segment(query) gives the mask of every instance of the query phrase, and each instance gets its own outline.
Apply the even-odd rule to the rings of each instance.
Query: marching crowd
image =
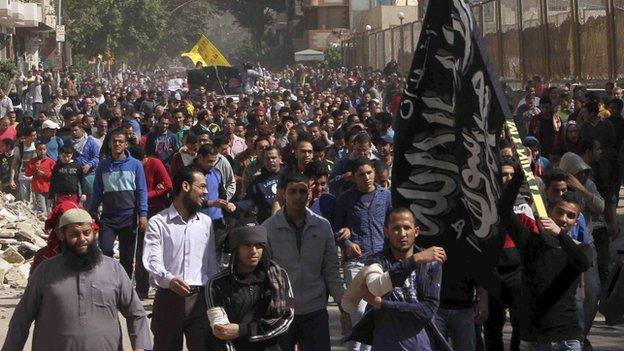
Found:
[[[501,296],[492,296],[465,272],[446,270],[447,251],[440,247],[422,248],[414,244],[420,228],[410,209],[392,206],[390,189],[393,160],[394,122],[405,81],[392,61],[381,71],[297,65],[275,73],[247,64],[241,74],[240,94],[224,97],[207,86],[190,87],[184,79],[173,76],[120,72],[106,80],[69,73],[61,81],[35,68],[10,92],[0,91],[0,184],[2,189],[47,215],[48,245],[36,254],[27,288],[14,314],[2,350],[22,350],[34,320],[33,349],[118,350],[122,341],[117,313],[124,315],[133,349],[140,350],[199,350],[330,350],[328,295],[339,305],[344,338],[351,350],[504,350],[503,333],[508,308],[513,331],[511,350],[591,350],[588,335],[597,312],[618,285],[611,284],[624,256],[610,257],[609,244],[618,234],[616,210],[621,182],[624,129],[622,90],[611,83],[602,96],[578,86],[546,87],[537,77],[527,84],[526,93],[513,110],[516,124],[530,154],[532,171],[540,181],[550,218],[536,218],[523,188],[524,178],[513,145],[502,135],[500,176],[505,189],[499,208],[506,239],[496,271],[502,282]],[[139,301],[147,299],[151,286],[155,288],[151,322]],[[623,314],[612,308],[606,322],[620,324]],[[119,262],[113,259],[117,240]]]

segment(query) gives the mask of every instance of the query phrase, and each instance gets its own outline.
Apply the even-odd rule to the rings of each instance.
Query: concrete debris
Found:
[[[27,242],[21,242],[18,248],[18,252],[27,260],[35,256],[36,252],[40,249],[37,245]]]
[[[5,238],[9,239],[11,238],[15,238],[16,234],[16,232],[8,230],[4,231],[0,231],[0,238]],[[1,225],[0,228],[2,227]]]
[[[30,267],[30,262],[22,265],[12,267],[6,274],[5,277],[6,282],[12,287],[17,288],[25,288],[27,284],[29,275]]]
[[[24,263],[25,262],[25,258],[21,255],[15,247],[11,246],[10,245],[2,254],[2,258],[8,262],[12,264],[16,264],[20,265]]]
[[[14,267],[10,263],[5,260],[1,258],[0,259],[0,282],[3,282],[5,278],[6,273],[7,273]]]
[[[12,195],[0,192],[0,291],[4,286],[19,287],[21,288],[26,286],[31,263],[32,259],[37,251],[46,245],[46,240],[48,236],[44,231],[44,218],[33,210],[29,204],[20,201],[16,201]]]

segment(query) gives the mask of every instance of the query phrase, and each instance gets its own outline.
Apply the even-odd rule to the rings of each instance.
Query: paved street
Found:
[[[614,327],[606,326],[604,322],[604,318],[599,314],[596,319],[589,338],[593,346],[595,351],[609,351],[624,350],[624,325]],[[9,322],[15,306],[18,302],[22,292],[14,289],[8,289],[6,290],[0,290],[0,340],[4,340],[8,327]],[[345,345],[340,345],[341,330],[340,332],[339,313],[337,307],[332,305],[329,309],[330,317],[330,326],[332,346],[332,350],[341,351],[346,349]],[[624,191],[620,197],[620,201],[618,212],[620,219],[620,223],[624,223]],[[619,239],[612,243],[612,252],[617,247],[624,247],[624,235],[620,234]],[[507,325],[504,332],[506,343],[508,344],[511,332],[509,325]],[[151,306],[152,300],[147,300],[144,305],[148,311],[151,310]],[[30,350],[31,341],[29,339],[24,350]],[[128,337],[124,335],[125,340],[124,345],[129,345]],[[122,322],[122,329],[125,333],[125,323]],[[624,233],[623,227],[621,232]]]

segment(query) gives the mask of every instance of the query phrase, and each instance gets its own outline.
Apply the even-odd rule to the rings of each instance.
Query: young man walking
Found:
[[[207,341],[209,324],[206,312],[206,302],[204,298],[204,287],[217,271],[217,259],[213,226],[211,218],[200,211],[203,203],[203,198],[207,191],[207,183],[203,172],[195,167],[190,166],[181,169],[173,178],[173,192],[174,200],[171,206],[151,218],[145,235],[143,254],[143,263],[157,289],[154,304],[151,328],[154,335],[154,351],[165,350],[182,350],[184,336],[189,351],[208,351]]]
[[[104,160],[100,163],[96,171],[92,196],[89,208],[90,213],[95,216],[98,212],[98,207],[102,204],[102,211],[99,221],[101,228],[99,239],[100,247],[105,255],[112,257],[115,238],[119,237],[119,248],[120,262],[130,277],[132,276],[136,246],[137,230],[146,230],[148,206],[147,199],[147,189],[144,171],[141,162],[130,156],[127,150],[127,141],[126,136],[121,130],[116,130],[111,133],[109,142],[111,157]]]

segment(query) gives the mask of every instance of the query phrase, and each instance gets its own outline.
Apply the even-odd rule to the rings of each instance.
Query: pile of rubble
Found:
[[[47,234],[43,231],[45,218],[41,215],[34,212],[28,204],[20,201],[16,201],[12,195],[0,192],[0,289],[9,287],[18,288],[23,288],[26,286],[31,263],[34,256],[38,250],[46,245]]]

